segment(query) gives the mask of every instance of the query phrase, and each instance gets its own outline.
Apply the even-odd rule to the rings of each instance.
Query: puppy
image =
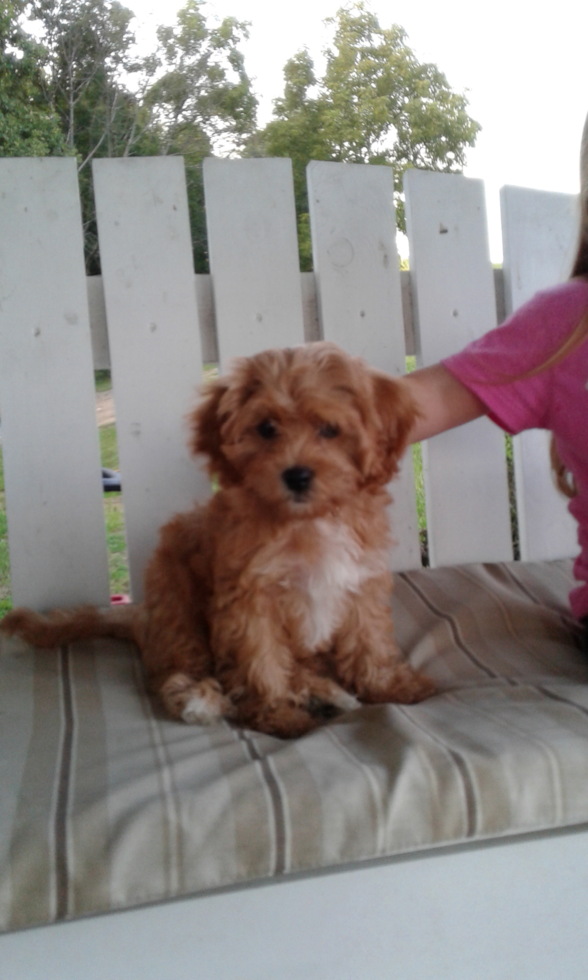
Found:
[[[206,506],[175,516],[161,531],[160,542],[146,569],[144,604],[103,613],[90,608],[44,616],[18,609],[6,615],[1,628],[43,648],[82,638],[109,635],[132,638],[140,648],[149,684],[171,717],[190,723],[210,723],[224,716],[241,725],[282,737],[301,736],[333,714],[366,703],[418,701],[433,693],[433,682],[404,663],[394,641],[390,605],[392,579],[387,565],[391,541],[386,509],[390,499],[385,487],[395,474],[415,417],[415,407],[402,386],[328,343],[318,343],[292,349],[268,351],[236,362],[230,374],[211,383],[191,418],[191,449],[208,457],[208,468],[221,487]]]

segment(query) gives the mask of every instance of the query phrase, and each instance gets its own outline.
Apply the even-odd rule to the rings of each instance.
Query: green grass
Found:
[[[510,510],[511,532],[513,547],[513,555],[515,560],[520,560],[520,545],[518,520],[516,506],[516,498],[513,451],[513,443],[511,435],[505,434],[505,441]]]
[[[95,388],[96,392],[110,391],[111,387],[111,374],[110,370],[99,370],[94,372],[95,380]]]
[[[130,585],[122,500],[120,493],[111,493],[104,496],[104,505],[110,588],[111,594],[122,593],[129,593]]]
[[[112,594],[129,592],[130,586],[122,498],[122,494],[118,493],[104,493],[104,508],[109,571],[110,590]],[[119,465],[115,424],[99,428],[99,433],[102,465],[107,468],[117,470]]]
[[[422,449],[420,443],[415,443],[412,447],[416,500],[421,556],[423,565],[428,566],[429,562],[428,555],[428,545],[425,500],[423,469],[422,458]],[[406,357],[406,370],[408,374],[416,369],[416,359],[414,356]]]
[[[114,470],[118,470],[119,462],[117,442],[115,425],[111,424],[106,426],[100,427],[99,432],[101,459],[102,466]]]

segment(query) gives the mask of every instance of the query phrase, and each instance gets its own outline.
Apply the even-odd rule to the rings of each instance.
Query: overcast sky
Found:
[[[583,122],[588,110],[588,3],[584,0],[496,0],[482,5],[471,0],[407,0],[402,4],[373,0],[370,5],[385,28],[396,22],[406,29],[409,44],[420,61],[432,61],[445,73],[452,88],[467,95],[470,115],[483,126],[475,148],[469,152],[466,175],[484,179],[486,186],[492,257],[500,260],[498,193],[501,185],[510,184],[571,193],[578,192],[578,151]],[[243,47],[247,70],[260,100],[259,123],[264,124],[271,116],[272,100],[283,92],[283,65],[295,52],[306,45],[320,70],[321,54],[328,37],[323,21],[342,5],[335,0],[297,0],[286,5],[275,0],[215,0],[205,8],[221,17],[231,15],[251,22],[249,40]],[[126,0],[125,4],[138,16],[134,27],[145,45],[149,45],[155,23],[173,23],[182,0]]]

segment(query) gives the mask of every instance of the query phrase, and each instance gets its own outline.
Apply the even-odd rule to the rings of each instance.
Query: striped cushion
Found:
[[[572,583],[571,563],[479,565],[397,575],[394,611],[398,641],[413,662],[437,679],[440,695],[417,706],[367,706],[298,741],[288,742],[219,724],[205,730],[167,721],[145,694],[136,654],[124,644],[96,642],[50,652],[33,652],[14,641],[4,643],[0,687],[0,922],[3,928],[15,928],[194,893],[252,879],[364,860],[444,843],[588,821],[588,663],[583,659],[565,599]]]

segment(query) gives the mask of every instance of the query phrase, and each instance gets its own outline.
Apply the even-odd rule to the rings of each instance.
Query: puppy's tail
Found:
[[[103,611],[91,606],[86,606],[71,610],[56,610],[45,616],[25,608],[17,608],[9,612],[0,623],[0,630],[5,634],[18,636],[33,646],[41,648],[53,648],[79,640],[109,637],[133,641],[140,646],[143,632],[142,606],[127,605]]]

